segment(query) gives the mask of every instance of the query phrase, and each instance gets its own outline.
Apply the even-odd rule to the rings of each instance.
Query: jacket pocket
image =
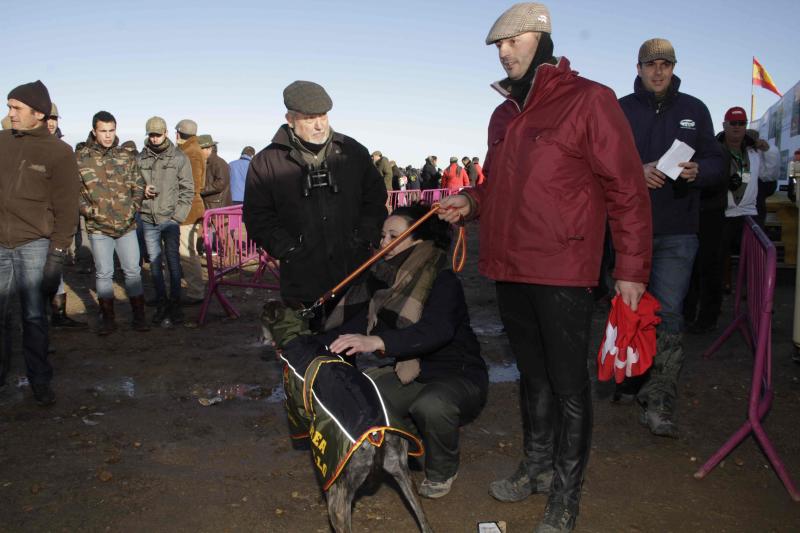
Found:
[[[17,188],[17,193],[21,199],[40,201],[46,201],[49,199],[50,181],[50,177],[44,165],[27,162],[24,168],[21,170]]]

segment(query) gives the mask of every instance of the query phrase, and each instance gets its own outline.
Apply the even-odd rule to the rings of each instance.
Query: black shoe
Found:
[[[65,329],[69,330],[76,329],[85,329],[89,326],[87,323],[74,320],[66,315],[58,314],[53,314],[51,318],[51,326],[55,329]]]
[[[534,533],[567,533],[573,531],[577,517],[577,512],[570,509],[562,503],[558,502],[548,502],[543,519],[534,530]]]
[[[170,305],[168,301],[163,299],[157,301],[157,307],[156,311],[153,316],[151,322],[154,324],[160,324],[164,319],[168,317]]]
[[[38,405],[43,407],[52,406],[55,402],[55,395],[50,385],[51,384],[31,384],[34,397]]]

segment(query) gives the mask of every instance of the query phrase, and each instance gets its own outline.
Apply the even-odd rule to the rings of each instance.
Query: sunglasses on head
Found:
[[[731,126],[746,126],[746,121],[730,121],[727,123]]]

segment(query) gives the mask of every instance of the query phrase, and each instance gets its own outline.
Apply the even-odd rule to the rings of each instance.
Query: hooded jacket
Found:
[[[301,154],[291,141],[288,125],[283,125],[278,130],[271,143],[254,157],[249,167],[246,181],[243,214],[249,237],[280,261],[281,296],[307,303],[315,300],[345,277],[370,255],[370,247],[379,244],[382,223],[387,215],[386,205],[387,193],[384,184],[366,148],[351,138],[333,131],[325,162],[336,189],[332,186],[312,188],[305,193],[306,165]]]
[[[0,131],[0,247],[14,248],[41,238],[50,238],[50,247],[64,249],[69,247],[76,230],[80,181],[75,158],[70,146],[49,133],[46,124],[29,131],[7,130]]]
[[[445,170],[442,175],[441,182],[441,188],[457,191],[463,187],[470,187],[470,181],[467,173],[464,168],[463,168],[456,163],[451,163]]]
[[[168,146],[163,152],[157,153],[146,143],[137,160],[146,185],[153,185],[158,193],[154,199],[145,199],[142,204],[141,213],[142,218],[149,223],[157,225],[168,220],[173,220],[180,224],[186,219],[192,204],[194,193],[194,185],[191,166],[187,157],[168,139],[164,139]]]
[[[578,76],[563,56],[555,65],[546,63],[539,66],[522,110],[500,82],[494,86],[506,99],[493,113],[489,125],[489,147],[483,170],[487,179],[482,185],[462,192],[472,198],[475,214],[481,218],[479,272],[493,280],[561,286],[593,286],[597,284],[607,216],[617,254],[614,275],[616,279],[646,283],[650,273],[652,235],[650,205],[639,160],[630,130],[610,88]]]
[[[662,157],[677,138],[696,150],[691,160],[699,164],[699,174],[691,185],[682,180],[668,180],[660,189],[649,189],[652,211],[654,234],[693,234],[699,231],[700,189],[717,186],[727,177],[727,169],[723,169],[722,152],[715,138],[710,114],[706,106],[698,98],[679,92],[680,79],[673,75],[671,84],[663,101],[658,103],[653,92],[647,90],[638,75],[634,85],[634,92],[620,99],[619,103],[629,122],[641,160],[644,164],[655,161]]]
[[[144,180],[133,153],[118,146],[117,137],[110,148],[105,148],[97,142],[94,134],[90,133],[84,146],[75,153],[82,183],[80,198],[80,212],[85,218],[88,233],[98,232],[117,239],[135,228],[135,215],[140,209],[144,196]]]

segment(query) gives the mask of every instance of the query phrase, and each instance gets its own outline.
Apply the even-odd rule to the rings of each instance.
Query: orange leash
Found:
[[[298,312],[305,318],[313,316],[314,311],[322,306],[329,300],[333,298],[356,278],[398,245],[409,236],[428,219],[439,211],[440,203],[432,204],[430,211],[415,222],[384,248],[377,252],[365,262],[357,268],[334,287],[321,296],[311,307],[302,309]],[[452,261],[453,271],[458,272],[462,271],[466,261],[466,246],[465,229],[462,222],[459,226],[459,230]]]

